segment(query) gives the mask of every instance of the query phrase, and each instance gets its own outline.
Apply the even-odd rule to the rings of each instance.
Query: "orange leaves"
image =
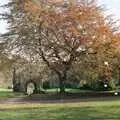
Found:
[[[114,39],[113,41],[112,39],[112,44],[117,45],[119,45],[120,47],[120,39]]]
[[[105,33],[103,34],[109,33],[110,30],[109,29],[107,26],[100,26],[98,30],[99,33]]]
[[[120,36],[118,35],[119,36],[115,36],[112,40],[112,47],[113,47],[116,54],[120,54]]]
[[[40,5],[33,2],[29,0],[25,0],[24,7],[25,12],[29,12],[33,14],[33,15],[38,14],[41,9],[41,6]]]
[[[76,26],[71,25],[70,24],[69,29],[76,37],[79,33],[79,32],[77,28],[74,27]]]
[[[42,17],[41,12],[43,15],[43,10],[41,6],[41,4],[34,2],[31,0],[25,0],[24,6],[24,10],[26,13],[30,13],[31,14],[30,18],[30,22],[32,22],[32,21],[38,24],[42,21],[43,18]]]
[[[46,0],[47,2],[46,4],[42,5],[42,1],[39,5],[31,0],[25,0],[24,9],[27,13],[28,12],[32,13],[33,17],[36,20],[34,21],[40,22],[41,19],[45,24],[50,26],[51,27],[61,28],[67,30],[72,33],[74,34],[72,35],[85,37],[89,40],[86,40],[91,43],[91,40],[93,43],[97,50],[97,47],[102,43],[101,41],[105,39],[106,40],[106,38],[103,37],[106,36],[107,36],[107,41],[108,43],[108,38],[112,39],[110,38],[112,35],[112,33],[110,27],[105,23],[104,16],[100,10],[96,5],[96,3],[94,0],[88,3],[85,2],[87,1],[81,1],[78,6],[78,4],[69,4],[65,9],[64,11],[62,8],[61,3],[65,1],[61,0]],[[78,29],[78,24],[82,25],[82,28]],[[83,31],[84,33],[84,28],[87,32],[87,34],[80,32]],[[93,36],[97,36],[97,39],[93,40]],[[57,3],[57,6],[56,6],[50,3]],[[55,9],[59,8],[61,12],[59,12]],[[84,4],[88,4],[87,6]],[[49,9],[48,7],[49,5]]]
[[[65,1],[63,0],[48,0],[49,2],[54,3],[60,3]]]

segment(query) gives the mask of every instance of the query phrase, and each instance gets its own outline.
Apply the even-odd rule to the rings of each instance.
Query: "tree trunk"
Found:
[[[62,76],[61,74],[59,77],[59,83],[60,93],[65,93],[65,84],[66,76],[66,72],[64,72]]]
[[[15,76],[16,72],[15,68],[13,68],[13,76],[12,80],[13,84],[12,82],[13,86],[13,92],[15,92],[15,84],[16,74]]]
[[[119,84],[120,86],[120,66],[118,69],[118,74]]]
[[[13,84],[13,92],[19,92],[20,88],[20,82],[18,81],[16,81],[16,70],[17,69],[13,68],[13,76],[12,80]]]
[[[65,87],[64,80],[62,79],[60,79],[59,83],[60,93],[65,93]]]

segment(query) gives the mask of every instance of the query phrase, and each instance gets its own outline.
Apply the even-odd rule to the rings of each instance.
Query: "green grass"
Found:
[[[116,98],[117,99],[114,99],[110,98],[110,99],[103,101],[99,101],[89,102],[89,99],[88,102],[74,103],[70,103],[48,104],[9,104],[3,105],[5,104],[0,105],[0,120],[120,120],[120,100]]]
[[[23,93],[13,93],[12,90],[4,89],[0,89],[0,99],[9,98],[15,97],[19,97],[23,96]]]

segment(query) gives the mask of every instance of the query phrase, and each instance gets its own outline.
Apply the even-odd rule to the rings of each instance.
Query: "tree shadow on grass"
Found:
[[[79,94],[67,94],[63,95],[55,94],[43,94],[41,95],[37,94],[39,95],[26,96],[20,99],[22,101],[31,102],[46,103],[65,103],[69,102],[67,103],[72,102],[95,102],[104,101],[109,102],[114,101],[118,101],[120,100],[120,96],[82,96]]]

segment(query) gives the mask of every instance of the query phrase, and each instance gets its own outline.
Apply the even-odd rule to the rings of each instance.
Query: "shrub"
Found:
[[[101,91],[108,91],[115,90],[116,89],[116,85],[114,81],[113,80],[109,80],[111,81],[105,83],[104,81],[92,80],[88,81],[87,83],[80,87],[79,88],[83,90],[88,90]]]
[[[88,83],[84,84],[83,86],[79,87],[81,90],[91,90],[91,88]]]
[[[91,86],[90,84],[92,90],[99,91],[109,91],[117,89],[116,88],[116,86],[113,80],[108,81],[108,82],[101,81],[95,80],[97,81],[92,82]]]
[[[73,86],[69,83],[65,83],[65,88],[72,88]]]
[[[44,83],[43,81],[43,89],[50,89],[50,82],[49,81],[45,81]]]

